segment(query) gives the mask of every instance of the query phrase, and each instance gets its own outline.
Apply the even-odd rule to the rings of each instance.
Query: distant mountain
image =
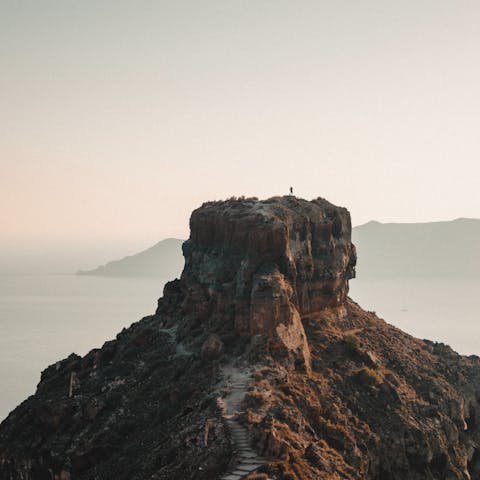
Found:
[[[480,220],[460,218],[452,221],[421,223],[382,223],[374,221],[354,228],[352,235],[358,254],[357,277],[361,279],[394,277],[407,278],[417,278],[480,277]],[[161,241],[143,252],[114,261],[90,271],[78,271],[82,275],[125,276],[156,276],[166,278],[179,277],[184,263],[181,248],[183,240],[171,238]]]
[[[353,229],[353,241],[358,249],[357,278],[413,277],[418,278],[480,277],[480,219],[460,218],[452,221],[421,223],[381,223],[373,221]]]
[[[137,254],[118,260],[108,262],[107,264],[88,271],[79,270],[76,275],[120,276],[153,276],[171,279],[179,276],[183,268],[184,261],[181,248],[183,241],[182,239],[169,238],[159,242],[153,246]]]

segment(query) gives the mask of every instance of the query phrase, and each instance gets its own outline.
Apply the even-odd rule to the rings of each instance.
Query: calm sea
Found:
[[[350,282],[350,297],[359,303],[364,309],[374,311],[386,321],[419,338],[434,340],[448,344],[458,352],[466,355],[473,354],[480,355],[480,279],[458,280],[436,280],[428,279],[402,280],[402,279],[375,281],[356,279]]]
[[[105,341],[113,338],[124,327],[155,311],[157,300],[162,294],[164,281],[157,279],[112,278],[68,275],[63,276],[54,275],[50,276],[0,276],[0,422],[18,404],[34,392],[42,369],[73,352],[83,355],[93,348],[101,346]]]
[[[66,276],[0,276],[0,420],[7,416],[9,411],[34,392],[42,370],[49,365],[73,352],[81,355],[111,339],[124,327],[153,312],[158,298],[162,293],[164,281],[157,279],[110,278]],[[389,322],[418,337],[431,339],[451,344],[458,352],[480,354],[480,281],[456,282],[424,280],[396,280],[374,281],[356,279],[351,282],[350,296],[366,309],[372,310]]]

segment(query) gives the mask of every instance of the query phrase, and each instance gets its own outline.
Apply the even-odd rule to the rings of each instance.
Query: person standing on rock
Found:
[[[291,185],[290,190],[290,195],[293,195],[293,188]]]

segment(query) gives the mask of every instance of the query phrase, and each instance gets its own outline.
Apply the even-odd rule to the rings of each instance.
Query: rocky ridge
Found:
[[[123,330],[116,339],[80,358],[74,354],[44,370],[36,394],[18,406],[0,426],[0,479],[176,479],[180,480],[241,478],[283,480],[345,479],[391,480],[475,479],[480,477],[480,436],[478,422],[480,390],[480,363],[477,357],[461,357],[445,345],[415,339],[362,309],[348,298],[348,282],[355,274],[356,252],[351,240],[350,213],[320,198],[310,202],[290,196],[266,200],[240,199],[206,203],[191,214],[191,236],[184,245],[185,267],[180,278],[166,285],[156,313]]]

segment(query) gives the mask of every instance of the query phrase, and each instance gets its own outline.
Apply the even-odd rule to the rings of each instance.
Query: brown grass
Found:
[[[347,333],[344,338],[344,340],[347,350],[350,354],[359,355],[361,355],[362,351],[361,347],[361,343],[359,339],[355,333]]]
[[[376,385],[381,384],[383,380],[381,375],[376,371],[368,367],[363,367],[356,371],[354,375],[359,382],[364,385]]]

